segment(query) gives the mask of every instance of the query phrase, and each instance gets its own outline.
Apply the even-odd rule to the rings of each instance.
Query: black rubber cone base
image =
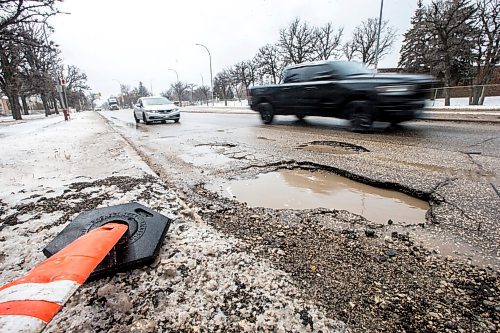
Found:
[[[71,222],[43,249],[43,253],[48,257],[53,255],[81,236],[96,228],[111,222],[127,224],[129,229],[118,243],[96,268],[90,276],[90,278],[102,277],[119,271],[121,272],[153,262],[158,255],[164,238],[171,222],[170,219],[138,203],[128,203],[84,212],[80,214]]]

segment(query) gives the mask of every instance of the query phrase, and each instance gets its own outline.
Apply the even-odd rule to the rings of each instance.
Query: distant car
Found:
[[[109,106],[109,110],[119,110],[119,106],[116,104],[112,104]]]
[[[137,102],[134,107],[134,119],[138,124],[141,120],[145,122],[143,123],[149,124],[154,121],[160,121],[164,123],[168,120],[172,120],[177,123],[180,121],[180,112],[178,107],[168,99],[164,97],[141,97]]]
[[[102,108],[100,107],[95,107],[94,110],[97,111],[102,111]]]
[[[258,86],[252,87],[248,92],[249,104],[252,110],[259,112],[264,123],[268,124],[272,122],[274,115],[294,115],[299,119],[309,116],[335,117],[350,120],[351,129],[355,131],[363,131],[370,130],[374,121],[383,121],[395,124],[414,119],[418,116],[419,110],[423,108],[425,103],[435,82],[432,77],[424,75],[382,74],[371,70],[358,63],[343,61],[325,61],[313,63],[305,63],[287,67],[283,73],[283,83],[278,85]]]

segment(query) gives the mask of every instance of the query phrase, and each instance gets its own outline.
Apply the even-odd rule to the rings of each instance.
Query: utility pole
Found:
[[[383,0],[381,0],[380,10],[378,26],[377,40],[375,54],[375,71],[377,71],[378,67],[378,62],[379,48],[381,29],[382,20],[383,6]]]

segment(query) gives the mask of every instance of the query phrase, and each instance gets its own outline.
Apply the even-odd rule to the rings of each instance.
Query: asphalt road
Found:
[[[298,122],[292,117],[280,117],[271,125],[263,125],[255,113],[183,113],[180,124],[135,124],[131,110],[77,113],[69,123],[58,117],[1,126],[3,195],[0,201],[1,243],[6,249],[0,257],[4,280],[27,269],[42,256],[40,250],[76,212],[136,200],[174,219],[158,260],[151,266],[86,285],[47,331],[112,328],[118,330],[149,328],[160,330],[217,330],[228,331],[285,329],[289,331],[322,330],[322,322],[342,321],[353,332],[498,332],[499,213],[500,201],[498,193],[499,125],[485,123],[420,121],[389,130],[380,124],[374,133],[361,135],[349,132],[340,120],[313,118]],[[150,167],[160,178],[152,177]]]
[[[252,178],[262,173],[285,168],[320,169],[380,187],[397,190],[429,202],[432,208],[428,211],[426,228],[404,225],[395,225],[388,229],[411,234],[424,244],[443,254],[454,254],[477,263],[498,266],[498,220],[500,203],[498,191],[500,187],[498,176],[500,169],[500,125],[484,123],[420,121],[406,123],[396,128],[389,128],[384,124],[377,124],[376,130],[369,134],[350,133],[343,120],[313,117],[300,121],[290,116],[277,117],[271,126],[262,124],[257,114],[201,113],[183,113],[179,124],[172,123],[147,125],[134,122],[131,109],[101,113],[119,133],[129,141],[157,171],[189,195],[194,186],[221,184],[229,179]]]

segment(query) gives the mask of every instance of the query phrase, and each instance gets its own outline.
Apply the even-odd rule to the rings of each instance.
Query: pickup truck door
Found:
[[[320,113],[321,104],[320,106],[321,101],[320,98],[321,86],[320,82],[309,81],[304,83],[301,90],[298,95],[300,100],[301,108],[301,114],[306,115],[312,115]]]
[[[277,111],[281,114],[288,114],[293,113],[297,106],[297,92],[299,88],[297,83],[290,83],[288,84],[281,84],[277,90],[277,98],[275,104]]]
[[[326,82],[323,80],[329,80],[330,76],[324,74],[327,69],[324,65],[315,65],[313,66],[309,66],[302,69],[302,76],[304,80],[301,91],[298,93],[300,101],[301,107],[300,113],[304,115],[324,115],[324,101],[330,97]]]
[[[323,115],[329,116],[333,116],[338,109],[341,104],[344,97],[345,91],[341,87],[337,81],[331,80],[333,81],[324,81],[318,84],[318,98],[321,111]]]
[[[302,90],[303,86],[301,69],[296,68],[287,70],[285,76],[284,83],[278,86],[278,108],[280,114],[295,114],[297,110],[301,108],[303,104],[303,97]]]

